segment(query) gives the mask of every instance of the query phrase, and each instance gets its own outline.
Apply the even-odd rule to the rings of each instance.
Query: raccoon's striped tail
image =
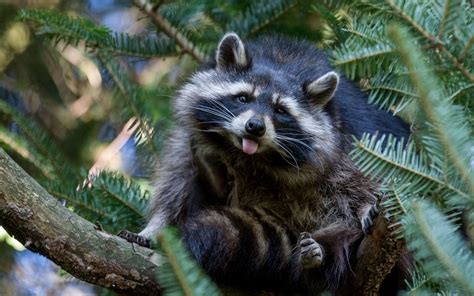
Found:
[[[281,289],[294,289],[298,287],[302,276],[302,267],[299,260],[299,255],[296,248],[299,233],[290,233],[276,217],[259,208],[234,208],[223,207],[203,211],[182,225],[183,239],[196,259],[213,278],[222,283],[241,286],[247,284],[249,288],[266,288],[271,287]]]

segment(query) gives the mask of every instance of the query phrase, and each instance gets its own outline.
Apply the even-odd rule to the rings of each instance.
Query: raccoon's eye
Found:
[[[248,96],[244,94],[240,94],[236,96],[235,99],[241,103],[246,103],[250,102],[250,100]]]
[[[275,112],[281,115],[285,115],[288,114],[287,110],[285,108],[281,107],[279,107],[277,106],[275,110]]]

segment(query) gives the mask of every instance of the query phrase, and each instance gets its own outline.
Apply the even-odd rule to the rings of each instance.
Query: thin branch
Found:
[[[446,23],[448,20],[450,9],[449,11],[450,5],[450,1],[452,0],[446,0],[444,4],[443,15],[443,16],[440,22],[438,32],[438,38],[441,39],[444,32]]]
[[[199,50],[194,43],[185,37],[177,28],[173,27],[171,23],[162,16],[156,11],[156,6],[151,4],[146,0],[134,0],[133,2],[135,6],[136,6],[149,16],[154,24],[169,37],[175,40],[177,45],[185,52],[189,54],[196,60],[201,63],[204,62],[206,57],[204,53]]]
[[[474,35],[473,33],[463,49],[461,55],[459,56],[459,60],[462,61],[463,61],[466,55],[469,51],[469,50],[474,43]]]
[[[464,76],[468,78],[471,83],[474,83],[474,75],[469,72],[463,65],[451,52],[447,50],[445,46],[440,46],[441,49],[451,61],[454,65]]]

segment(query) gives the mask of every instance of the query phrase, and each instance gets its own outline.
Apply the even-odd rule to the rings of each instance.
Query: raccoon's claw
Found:
[[[312,238],[311,238],[309,233],[304,232],[300,234],[299,248],[300,246],[300,258],[304,269],[309,269],[319,267],[323,262],[323,251],[321,246]]]
[[[139,245],[144,247],[151,248],[151,240],[142,236],[139,235],[131,232],[127,230],[123,230],[117,235],[122,238],[123,238],[129,242],[131,243],[135,243]]]
[[[378,206],[375,204],[370,207],[370,208],[365,215],[361,218],[362,229],[365,235],[367,235],[371,234],[373,230],[373,226],[375,218],[378,216],[379,212]]]

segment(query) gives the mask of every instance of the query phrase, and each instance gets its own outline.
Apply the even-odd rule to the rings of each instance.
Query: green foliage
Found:
[[[149,98],[145,97],[146,93],[129,79],[129,75],[123,68],[118,60],[112,57],[101,54],[99,57],[114,82],[115,96],[124,121],[128,118],[134,117],[138,122],[140,128],[137,134],[137,140],[139,141],[143,139],[143,142],[148,144],[153,155],[158,155],[159,151],[153,139],[152,115],[150,114],[150,110]]]
[[[35,165],[38,171],[43,171],[44,175],[53,178],[58,176],[58,174],[62,174],[66,180],[74,175],[74,168],[65,166],[66,162],[62,154],[54,141],[35,121],[29,120],[21,113],[3,101],[0,101],[0,113],[14,121],[18,126],[20,130],[20,136],[12,137],[11,132],[3,128],[3,136],[1,142],[8,145],[12,150],[16,151],[27,160],[31,163]],[[25,148],[24,152],[20,151]]]
[[[232,20],[226,25],[226,31],[232,31],[238,33],[244,37],[257,31],[268,24],[296,5],[297,1],[280,0],[276,1],[265,1],[259,2],[257,1],[253,3],[245,10]]]
[[[176,54],[176,47],[174,41],[166,37],[134,36],[130,36],[124,33],[112,33],[109,28],[96,25],[87,19],[80,17],[70,17],[61,13],[48,10],[25,10],[20,11],[18,17],[20,20],[32,22],[38,26],[36,34],[51,40],[56,43],[63,42],[67,44],[77,45],[84,42],[86,47],[93,49],[99,49],[110,53],[123,55],[145,57],[152,57],[167,56]]]
[[[344,6],[350,16],[344,29],[349,35],[335,47],[332,61],[353,79],[364,79],[364,85],[370,93],[370,100],[382,108],[403,114],[413,120],[413,134],[410,143],[399,142],[391,136],[365,136],[356,142],[351,155],[362,172],[382,183],[385,196],[383,203],[385,214],[392,222],[392,229],[397,236],[406,240],[408,248],[413,252],[419,267],[413,271],[409,294],[472,294],[472,280],[474,255],[468,246],[473,241],[467,242],[460,232],[460,223],[468,223],[464,226],[472,229],[472,220],[460,219],[463,215],[471,216],[474,209],[474,176],[472,165],[474,141],[472,126],[473,119],[472,90],[474,83],[472,55],[470,40],[474,33],[472,22],[473,8],[465,1],[445,1],[390,0],[386,1],[360,1]],[[470,62],[464,59],[470,55]]]
[[[164,288],[164,295],[183,295],[190,296],[207,295],[205,296],[222,295],[217,287],[206,275],[200,266],[192,260],[188,250],[183,245],[176,230],[169,228],[162,231],[158,239],[160,246],[159,250],[167,257],[166,261],[162,266],[158,276],[158,280]]]
[[[432,156],[432,165],[437,170],[446,172],[445,177],[448,180],[461,178],[466,185],[471,196],[474,196],[474,176],[470,170],[470,166],[469,162],[472,155],[471,151],[474,146],[474,142],[472,138],[473,132],[470,127],[466,125],[467,120],[463,109],[459,106],[453,105],[444,100],[442,92],[439,87],[440,83],[436,77],[430,74],[430,70],[423,61],[422,55],[413,45],[413,39],[405,32],[401,30],[392,29],[392,38],[398,46],[400,52],[400,56],[410,72],[411,78],[420,96],[420,103],[419,110],[427,130],[423,138],[423,143],[427,150]]]
[[[443,286],[451,291],[461,291],[468,295],[474,294],[474,283],[471,278],[474,273],[474,254],[464,240],[459,232],[459,227],[450,222],[442,213],[438,211],[434,205],[426,201],[422,202],[414,202],[412,205],[412,212],[406,216],[405,227],[405,237],[407,238],[408,248],[412,250],[417,261],[422,263],[424,272],[430,275],[431,279],[443,283]]]
[[[370,100],[384,109],[392,108],[398,112],[415,100],[417,95],[413,93],[413,84],[406,78],[407,68],[395,53],[397,48],[391,39],[387,38],[387,25],[392,22],[401,23],[407,26],[414,35],[418,46],[423,48],[424,52],[422,58],[434,67],[434,71],[445,73],[439,77],[442,83],[439,88],[439,92],[444,96],[451,96],[458,91],[457,103],[470,106],[471,111],[474,78],[472,71],[474,64],[472,45],[474,34],[474,25],[472,21],[473,9],[466,1],[445,1],[441,0],[431,1],[414,0],[384,1],[368,0],[370,1],[356,1],[344,7],[350,16],[344,29],[348,34],[346,38],[338,40],[343,44],[337,44],[332,55],[333,63],[343,70],[348,77],[352,79],[368,78],[370,83],[367,88],[370,92]]]
[[[116,173],[106,172],[101,172],[98,176],[86,177],[84,182],[75,188],[67,187],[56,181],[45,182],[44,186],[52,195],[65,202],[66,205],[85,218],[93,222],[97,222],[107,230],[113,233],[117,233],[121,230],[126,228],[132,231],[139,231],[145,221],[146,209],[146,204],[149,197],[149,192],[145,190],[135,181],[127,178]]]

